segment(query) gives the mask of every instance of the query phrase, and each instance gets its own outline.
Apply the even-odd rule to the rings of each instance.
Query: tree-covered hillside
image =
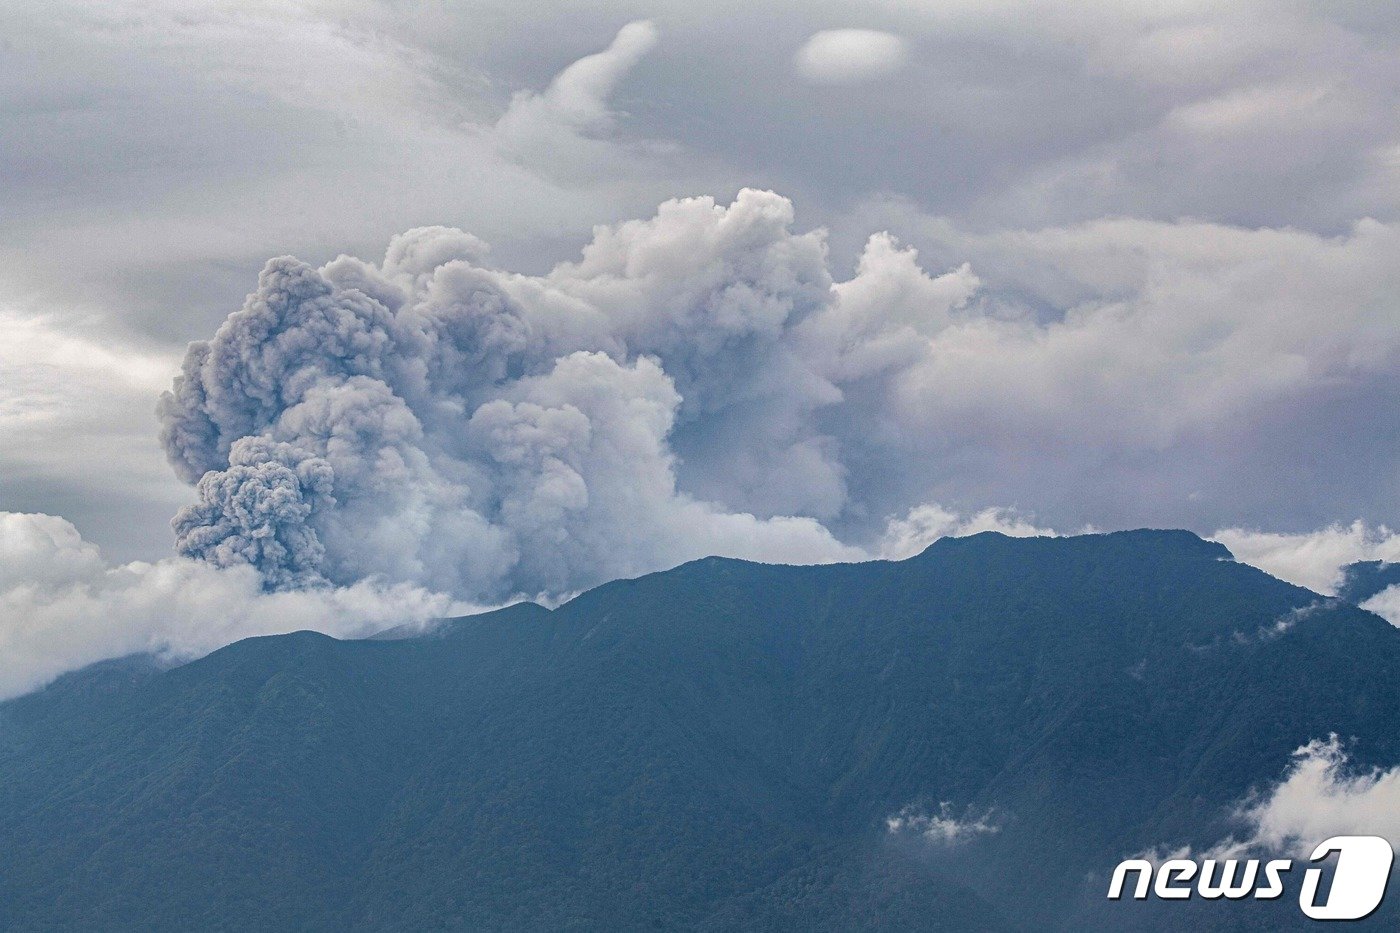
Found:
[[[1162,922],[1139,904],[1105,905],[1107,874],[1120,858],[1152,846],[1211,843],[1232,831],[1231,805],[1281,775],[1295,747],[1333,732],[1349,738],[1361,763],[1400,762],[1400,633],[1377,617],[1271,578],[1188,533],[1144,531],[1059,539],[946,538],[907,562],[785,568],[714,558],[593,590],[552,611],[528,604],[446,623],[426,637],[343,642],[308,633],[249,640],[169,671],[138,661],[100,665],[0,707],[0,929],[170,929],[1078,929]],[[1221,902],[1200,923],[1265,928],[1302,919],[1292,903],[1273,913]]]

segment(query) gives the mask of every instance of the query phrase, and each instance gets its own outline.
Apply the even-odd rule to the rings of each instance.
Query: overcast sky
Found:
[[[1400,6],[1386,2],[688,2],[146,2],[42,2],[0,7],[0,511],[61,517],[109,562],[168,559],[178,510],[180,554],[224,568],[248,562],[276,579],[347,586],[372,577],[470,602],[568,590],[710,549],[771,559],[820,560],[894,552],[947,530],[988,526],[1073,530],[1154,525],[1292,536],[1236,538],[1236,550],[1330,541],[1325,567],[1295,574],[1324,589],[1339,555],[1377,556],[1400,516]],[[310,289],[384,338],[382,357],[315,361],[315,386],[291,363],[270,363],[263,312]],[[283,548],[271,556],[241,518],[242,471],[292,486],[301,513],[270,519]],[[211,340],[222,363],[196,377],[158,423],[155,408],[194,340]],[[269,258],[292,254],[309,265],[298,286],[258,276]],[[480,344],[449,360],[438,351],[469,316]],[[340,448],[346,406],[381,419]],[[267,379],[272,407],[246,394],[250,379]],[[387,497],[386,456],[404,470]],[[245,330],[215,332],[236,311]],[[192,487],[210,469],[224,486]],[[324,462],[326,490],[307,485]],[[463,570],[444,546],[472,554]]]

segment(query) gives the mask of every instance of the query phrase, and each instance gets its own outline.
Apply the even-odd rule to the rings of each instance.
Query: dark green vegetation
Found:
[[[1120,927],[1150,920],[1141,904],[1105,905],[1107,874],[1120,858],[1149,846],[1213,842],[1232,831],[1231,803],[1281,777],[1296,746],[1337,731],[1361,764],[1400,762],[1400,634],[1379,618],[1232,562],[1224,548],[1181,532],[1136,532],[1062,539],[1015,540],[992,534],[942,541],[909,561],[795,569],[713,558],[591,591],[553,612],[529,604],[449,623],[427,638],[342,642],[309,633],[245,641],[164,673],[139,662],[103,664],[0,707],[0,927],[103,929],[1022,929]],[[951,815],[990,815],[998,830],[951,846],[886,828],[886,818],[910,806],[935,814],[946,800]],[[1265,928],[1301,919],[1293,893],[1272,914],[1239,904],[1209,904],[1192,923]]]
[[[1377,560],[1355,562],[1344,568],[1343,580],[1338,590],[1338,597],[1352,603],[1362,603],[1393,585],[1400,584],[1400,563],[1387,563]]]

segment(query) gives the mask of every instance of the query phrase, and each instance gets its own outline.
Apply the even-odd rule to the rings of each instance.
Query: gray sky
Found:
[[[840,420],[886,414],[908,460],[864,463],[858,445],[841,454],[850,501],[827,509],[795,501],[846,540],[867,543],[887,518],[928,500],[966,511],[1012,507],[1058,528],[1155,524],[1303,531],[1360,518],[1374,525],[1400,522],[1400,424],[1396,424],[1400,173],[1400,12],[1393,3],[773,3],[401,4],[361,3],[8,3],[0,14],[0,502],[0,509],[63,515],[115,560],[168,554],[171,515],[194,496],[165,463],[152,410],[190,340],[207,338],[253,287],[266,258],[289,252],[317,265],[345,252],[376,262],[395,233],[430,223],[463,228],[489,241],[494,267],[537,275],[580,252],[595,225],[651,216],[666,198],[708,194],[727,205],[741,187],[770,188],[793,200],[796,232],[828,227],[831,276],[850,279],[868,235],[889,229],[934,278],[967,263],[980,284],[969,305],[991,318],[1029,317],[1047,325],[1101,312],[1104,326],[1074,335],[961,332],[943,358],[901,383],[896,414],[888,398],[817,412],[825,436],[845,438]],[[733,424],[677,429],[681,491],[761,516],[783,509],[708,461],[745,445]],[[625,23],[647,19],[655,33],[557,100],[546,89],[570,64],[608,47]]]

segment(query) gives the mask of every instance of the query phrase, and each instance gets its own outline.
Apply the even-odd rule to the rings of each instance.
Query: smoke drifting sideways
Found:
[[[828,271],[822,233],[793,234],[793,205],[775,194],[745,189],[728,208],[706,197],[668,202],[650,219],[599,229],[579,260],[535,278],[489,267],[483,242],[454,228],[423,228],[395,237],[379,266],[343,255],[318,270],[285,256],[267,263],[257,289],[208,342],[193,343],[174,387],[159,402],[163,444],[177,472],[197,487],[198,502],[174,518],[178,553],[221,567],[253,566],[271,590],[350,584],[367,577],[414,584],[477,601],[562,594],[711,554],[804,563],[862,559],[868,552],[840,542],[821,522],[846,506],[845,472],[836,438],[819,429],[816,412],[841,400],[844,387],[907,359],[916,326],[898,316],[904,304],[873,293],[842,301]],[[857,284],[866,288],[893,264],[912,276],[925,322],[938,323],[968,298],[977,283],[965,269],[931,279],[887,241],[873,246]],[[680,488],[678,448],[710,496],[698,497]]]

